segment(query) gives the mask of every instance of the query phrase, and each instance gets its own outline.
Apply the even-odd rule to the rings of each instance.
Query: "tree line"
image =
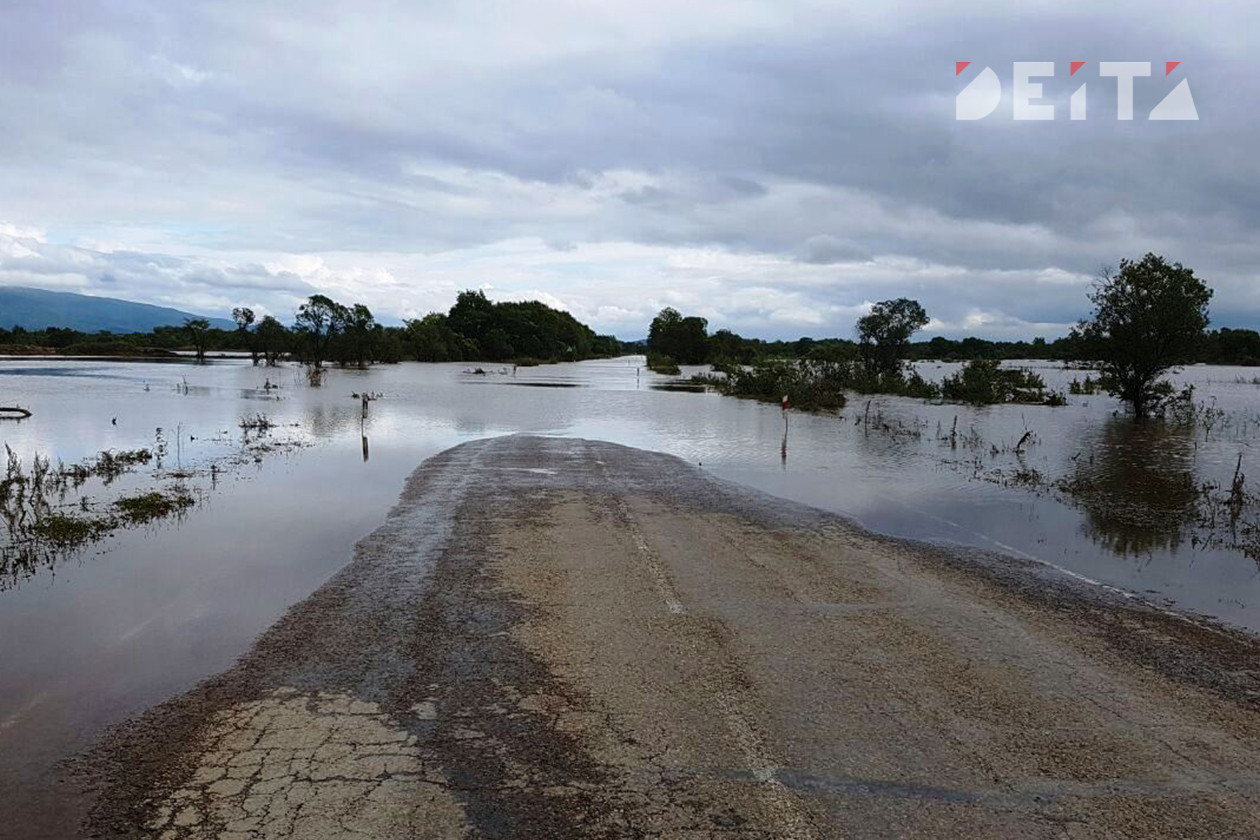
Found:
[[[1065,337],[1048,343],[1043,337],[1029,342],[993,342],[971,337],[957,341],[939,337],[912,344],[911,337],[929,322],[927,314],[919,302],[904,297],[878,303],[856,323],[856,340],[804,338],[794,342],[763,342],[722,329],[709,336],[705,319],[664,308],[652,322],[646,344],[650,366],[658,370],[676,370],[676,364],[710,364],[727,373],[720,386],[743,395],[775,400],[787,393],[789,384],[800,392],[824,394],[837,389],[978,401],[1044,401],[1059,405],[1062,395],[1044,394],[1036,379],[999,366],[1000,360],[1017,358],[1062,360],[1087,364],[1101,372],[1100,385],[1129,406],[1136,419],[1146,417],[1177,397],[1163,375],[1176,366],[1198,362],[1260,366],[1260,333],[1246,329],[1208,330],[1208,307],[1214,291],[1189,268],[1149,252],[1141,260],[1121,260],[1118,270],[1101,271],[1088,298],[1094,310]],[[967,368],[939,385],[927,382],[907,363],[925,359],[968,361]]]
[[[188,318],[182,326],[161,326],[148,333],[112,334],[107,332],[89,333],[55,327],[39,330],[0,328],[0,351],[50,350],[69,355],[156,355],[191,349],[200,360],[210,352],[248,352],[255,364],[274,365],[287,358],[320,368],[327,363],[364,368],[375,363],[394,363],[405,360],[428,361],[515,361],[523,363],[573,361],[620,354],[624,346],[613,336],[599,335],[569,314],[537,301],[492,303],[481,291],[461,292],[448,313],[432,313],[398,327],[381,325],[364,303],[344,304],[324,295],[312,295],[297,309],[292,324],[286,325],[270,314],[260,318],[248,307],[236,307],[232,313],[235,329],[215,329],[207,319]]]
[[[770,341],[744,337],[725,329],[709,334],[707,320],[666,307],[652,320],[646,342],[626,344],[609,335],[599,335],[569,314],[538,301],[492,302],[481,291],[463,291],[447,313],[434,312],[398,327],[381,326],[365,304],[345,305],[323,295],[313,295],[298,308],[291,326],[242,306],[233,310],[234,330],[217,329],[201,318],[139,334],[86,333],[62,328],[0,330],[0,352],[47,351],[84,355],[139,355],[192,348],[200,359],[210,351],[248,351],[256,364],[274,365],[286,357],[320,368],[327,362],[357,367],[402,361],[514,361],[521,363],[579,360],[647,349],[650,367],[670,371],[678,364],[710,364],[727,369],[796,360],[827,370],[832,382],[860,391],[932,396],[934,392],[906,363],[917,359],[964,360],[977,365],[955,384],[958,394],[1030,394],[1028,383],[1009,381],[997,361],[1019,358],[1089,362],[1103,371],[1105,386],[1144,417],[1171,397],[1163,374],[1176,365],[1198,362],[1260,366],[1260,333],[1249,329],[1208,329],[1208,307],[1213,291],[1190,269],[1151,253],[1139,260],[1122,260],[1118,270],[1101,273],[1089,297],[1094,313],[1061,339],[1008,342],[937,337],[925,342],[913,342],[911,337],[929,322],[920,303],[906,297],[879,302],[856,323],[855,340],[837,338]],[[773,390],[775,375],[765,375],[756,380]]]
[[[726,328],[708,334],[705,319],[697,317],[693,321],[704,322],[704,341],[697,341],[694,336],[688,339],[688,346],[704,348],[698,353],[641,341],[639,347],[681,364],[752,364],[764,358],[799,359],[822,355],[859,354],[859,344],[856,339],[803,337],[798,339],[770,341],[744,337]],[[928,361],[963,362],[975,359],[1002,360],[1037,360],[1071,362],[1080,360],[1084,352],[1079,336],[1070,334],[1053,340],[1037,337],[1030,340],[1001,341],[971,337],[953,339],[937,336],[929,340],[909,342],[905,348],[905,358],[912,361]],[[1224,365],[1260,366],[1260,331],[1223,327],[1206,331],[1188,362]]]

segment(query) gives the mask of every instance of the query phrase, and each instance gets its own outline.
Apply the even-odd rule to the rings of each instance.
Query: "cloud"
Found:
[[[869,250],[856,242],[827,234],[818,234],[808,238],[803,244],[800,257],[803,262],[818,264],[826,264],[842,262],[867,262],[873,257]]]
[[[193,309],[222,315],[243,300],[263,312],[288,314],[298,300],[318,290],[293,271],[270,269],[261,265],[120,250],[105,251],[48,243],[26,231],[10,232],[12,225],[0,225],[0,285],[19,285],[98,294]]]
[[[1088,280],[1100,266],[1153,250],[1190,265],[1216,287],[1214,322],[1253,327],[1260,318],[1260,162],[1250,150],[1260,119],[1257,60],[1247,37],[1260,16],[1251,4],[1227,1],[1207,16],[1184,4],[1127,0],[1103,8],[1079,0],[1016,6],[994,0],[856,7],[802,0],[735,0],[718,8],[645,0],[585,4],[483,0],[453,5],[330,2],[105,4],[12,0],[0,38],[0,255],[0,282],[84,289],[216,313],[241,303],[283,315],[314,289],[364,301],[388,319],[448,308],[457,290],[489,283],[502,298],[547,294],[601,330],[642,336],[654,307],[670,303],[751,335],[848,334],[863,303],[905,295],[922,299],[941,331],[1012,335],[1059,331],[1085,313]],[[972,75],[991,65],[1009,94],[1011,60],[1061,58],[1059,76],[1045,81],[1045,94],[1062,112],[1054,123],[955,122],[953,96]],[[1138,86],[1132,124],[1114,120],[1115,83],[1097,76],[1099,60],[1183,61],[1171,78],[1155,75]],[[1196,123],[1148,122],[1141,116],[1187,77],[1202,119]],[[1089,84],[1089,120],[1064,120],[1065,99],[1082,82]],[[1066,77],[1068,58],[1088,60],[1076,77]],[[960,57],[974,63],[960,78],[952,71]]]

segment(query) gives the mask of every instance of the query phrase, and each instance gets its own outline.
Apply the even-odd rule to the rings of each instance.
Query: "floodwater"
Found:
[[[1193,499],[1205,483],[1229,484],[1237,468],[1260,479],[1260,389],[1254,369],[1198,366],[1178,374],[1211,409],[1195,427],[1154,424],[1135,430],[1108,396],[1073,396],[1066,407],[1020,406],[973,408],[893,398],[855,398],[837,414],[782,414],[779,407],[705,393],[640,368],[642,357],[518,369],[488,364],[480,376],[468,364],[381,366],[368,371],[331,370],[317,389],[294,367],[265,369],[241,360],[215,360],[206,365],[25,358],[0,360],[0,404],[31,408],[29,421],[0,421],[0,437],[26,464],[38,453],[71,465],[105,450],[153,449],[164,446],[161,479],[149,464],[107,486],[89,482],[80,492],[105,498],[129,490],[181,482],[195,492],[199,503],[179,517],[123,531],[77,553],[0,571],[0,803],[27,817],[6,827],[24,837],[57,836],[71,810],[56,804],[55,763],[82,750],[100,731],[226,668],[260,632],[349,560],[354,543],[381,523],[408,475],[423,459],[463,441],[516,432],[580,436],[672,453],[726,479],[850,516],[873,530],[906,537],[963,544],[1046,562],[1173,607],[1260,632],[1260,574],[1256,560],[1230,541],[1208,538]],[[284,444],[264,452],[243,449],[241,419],[261,414],[277,425],[263,437]],[[1043,483],[1010,480],[1015,474],[1074,481],[1093,490],[1073,499]],[[1056,390],[1085,374],[1031,362]],[[957,366],[926,363],[923,374],[939,379]],[[379,394],[362,417],[359,393]]]

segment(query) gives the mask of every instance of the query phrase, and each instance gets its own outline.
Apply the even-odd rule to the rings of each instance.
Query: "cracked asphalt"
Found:
[[[1071,581],[1032,564],[881,538],[837,517],[721,482],[673,457],[584,440],[513,436],[464,444],[430,459],[414,473],[384,526],[361,542],[351,564],[269,630],[234,668],[114,731],[75,770],[95,793],[85,836],[177,840],[200,838],[704,838],[1260,838],[1260,645],[1248,636],[1189,620]]]

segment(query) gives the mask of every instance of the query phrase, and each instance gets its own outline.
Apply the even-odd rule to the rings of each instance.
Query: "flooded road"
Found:
[[[167,840],[357,838],[484,840],[672,837],[699,840],[834,840],[891,836],[1024,840],[1254,837],[1260,830],[1260,734],[1255,713],[1257,676],[1239,669],[1260,647],[1254,638],[1200,628],[1028,563],[970,556],[868,534],[844,519],[739,487],[668,455],[578,439],[513,435],[463,444],[429,459],[414,472],[385,524],[357,545],[354,561],[272,627],[237,665],[110,736],[85,762],[103,784],[89,823],[92,836]]]
[[[840,416],[791,414],[786,433],[778,407],[676,389],[631,358],[515,370],[489,365],[481,376],[464,364],[382,366],[366,372],[331,370],[322,388],[309,388],[299,368],[263,369],[236,360],[199,365],[24,359],[0,360],[0,402],[31,408],[32,419],[0,424],[0,437],[26,462],[37,453],[74,464],[107,449],[154,448],[160,427],[167,470],[186,472],[201,501],[180,518],[117,532],[96,547],[0,574],[0,788],[10,801],[56,801],[51,769],[57,760],[80,751],[99,731],[228,667],[279,616],[345,565],[357,540],[380,525],[411,471],[424,459],[463,441],[518,432],[605,440],[673,454],[723,478],[853,518],[877,532],[964,544],[1046,562],[1172,606],[1260,631],[1260,578],[1255,560],[1237,550],[1201,541],[1188,513],[1187,488],[1229,480],[1241,454],[1244,472],[1260,478],[1257,446],[1260,394],[1253,370],[1195,367],[1180,375],[1221,412],[1211,429],[1133,431],[1106,396],[1073,396],[1064,408],[1006,406],[981,409],[875,397],[869,412],[884,417],[885,433],[854,424],[866,401],[853,400]],[[1021,467],[1054,478],[1080,477],[1108,490],[1092,505],[1004,479]],[[301,446],[241,460],[241,418],[262,413],[278,426],[272,434]],[[952,448],[939,437],[955,419],[974,445]],[[1065,389],[1075,373],[1044,369],[1050,387]],[[356,392],[380,393],[363,419]],[[1037,439],[1016,457],[1009,450],[1030,429]],[[233,468],[209,474],[207,464],[236,459]],[[925,375],[942,376],[951,366],[924,365]]]

